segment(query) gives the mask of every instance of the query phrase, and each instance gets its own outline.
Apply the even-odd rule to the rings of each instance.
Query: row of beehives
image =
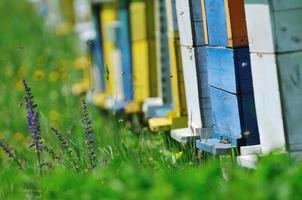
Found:
[[[226,154],[234,147],[238,147],[240,154],[238,158],[242,165],[252,165],[256,153],[266,153],[276,149],[287,150],[296,154],[302,149],[302,91],[300,72],[302,60],[302,24],[298,22],[302,17],[302,1],[297,0],[129,0],[92,0],[91,4],[94,27],[96,34],[90,46],[94,75],[94,102],[104,109],[121,110],[128,114],[143,113],[152,131],[160,131],[169,132],[174,139],[182,143],[196,140],[196,148],[215,154]]]

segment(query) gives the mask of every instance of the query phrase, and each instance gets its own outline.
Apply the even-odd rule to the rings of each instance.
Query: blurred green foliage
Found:
[[[81,79],[81,74],[75,68],[75,60],[82,54],[77,47],[76,37],[71,34],[63,36],[55,35],[53,30],[45,28],[43,19],[38,17],[34,8],[23,0],[6,0],[0,2],[0,139],[4,138],[15,150],[25,169],[23,171],[0,150],[0,199],[301,199],[302,191],[302,164],[292,159],[287,155],[271,155],[261,157],[256,170],[249,170],[238,167],[231,158],[227,158],[228,162],[222,166],[216,158],[209,156],[207,160],[203,159],[193,161],[190,156],[181,153],[180,147],[167,149],[161,135],[152,135],[144,128],[139,137],[127,129],[124,120],[116,120],[117,116],[110,114],[102,117],[95,106],[89,108],[93,117],[98,159],[99,164],[92,172],[82,165],[79,173],[74,172],[68,166],[68,159],[64,156],[59,144],[50,130],[50,126],[57,126],[65,135],[72,123],[74,128],[70,137],[74,149],[79,149],[80,154],[84,147],[80,121],[81,115],[80,98],[71,93],[72,85]],[[37,171],[34,151],[26,147],[31,143],[26,121],[26,114],[23,102],[24,93],[21,82],[24,77],[32,88],[41,116],[43,135],[46,143],[62,156],[62,160],[54,161],[45,154],[43,159],[48,162],[50,166],[46,167],[42,178]],[[223,178],[221,170],[226,170],[227,179]]]

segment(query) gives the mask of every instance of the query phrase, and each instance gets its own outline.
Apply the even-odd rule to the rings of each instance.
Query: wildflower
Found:
[[[17,80],[15,84],[15,88],[17,91],[21,91],[23,88],[23,86],[22,81],[18,80],[18,82]]]
[[[90,119],[86,101],[83,98],[82,103],[82,111],[83,109],[82,119],[81,121],[83,125],[83,133],[86,138],[86,139],[85,143],[87,144],[88,152],[88,158],[90,163],[90,167],[93,168],[95,167],[96,163],[96,154],[94,150],[94,136],[92,126],[92,119]]]
[[[51,72],[50,72],[49,76],[49,80],[52,82],[56,82],[59,78],[59,72],[57,71],[53,71]]]
[[[15,153],[14,153],[4,141],[5,140],[0,140],[0,147],[8,156],[10,158],[15,161],[18,165],[20,169],[24,169],[23,168],[20,162],[17,158]]]
[[[19,132],[16,132],[14,136],[17,141],[22,141],[24,139],[23,135]]]
[[[57,128],[51,127],[52,132],[53,132],[62,146],[63,148],[63,150],[67,151],[70,155],[72,152],[71,148],[70,148],[68,140],[65,138]]]
[[[60,113],[59,113],[55,110],[51,110],[49,114],[51,123],[52,125],[56,125],[60,119],[61,117]]]
[[[64,72],[61,72],[60,76],[61,80],[66,81],[67,81],[69,77],[68,76],[67,72],[63,71]]]
[[[25,103],[27,111],[27,117],[29,129],[30,134],[31,134],[33,140],[30,146],[28,147],[35,147],[35,148],[37,155],[38,164],[40,169],[40,174],[41,172],[41,160],[40,153],[42,152],[43,148],[43,143],[41,139],[42,139],[41,132],[39,117],[39,115],[36,109],[37,105],[35,104],[33,100],[33,96],[30,88],[25,80],[23,80],[23,84],[25,89],[26,94],[25,99]]]
[[[72,29],[72,25],[68,23],[63,23],[59,25],[55,28],[55,35],[60,36],[64,36],[70,33],[71,33]]]
[[[57,128],[51,127],[52,132],[53,132],[61,145],[63,150],[64,151],[68,154],[71,162],[75,171],[78,171],[79,169],[79,168],[76,162],[75,161],[74,155],[72,150],[69,144],[69,142],[61,133]]]
[[[60,160],[60,157],[50,148],[44,144],[43,145],[43,150],[49,154],[54,161],[55,159]]]
[[[37,70],[35,71],[34,72],[34,76],[35,80],[40,80],[44,79],[45,75],[44,71],[42,70]]]
[[[87,65],[88,67],[89,59],[86,57],[80,57],[74,61],[74,65],[76,69],[85,69],[86,67]]]
[[[178,160],[181,156],[182,158],[183,152],[184,151],[182,151],[175,153],[176,160],[177,158]]]

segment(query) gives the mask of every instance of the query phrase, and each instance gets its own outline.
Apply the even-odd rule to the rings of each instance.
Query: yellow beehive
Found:
[[[102,40],[104,61],[105,71],[104,75],[105,79],[105,92],[103,93],[96,94],[95,99],[96,106],[97,105],[103,108],[104,108],[106,103],[106,99],[111,96],[113,96],[115,88],[114,87],[114,71],[113,67],[114,63],[112,57],[112,53],[115,49],[115,45],[113,41],[109,39],[111,37],[110,34],[109,28],[111,24],[116,22],[117,18],[117,14],[116,5],[113,3],[105,3],[101,5],[100,17]]]
[[[144,100],[149,97],[157,95],[157,89],[156,66],[155,44],[154,21],[154,0],[143,0],[141,1],[134,1],[130,3],[131,36],[132,51],[133,69],[133,73],[132,77],[134,90],[134,100],[124,109],[128,113],[134,113],[141,112],[141,106]]]
[[[162,118],[152,118],[148,120],[151,131],[167,131],[173,129],[187,127],[187,113],[185,92],[184,83],[182,64],[180,46],[178,30],[177,24],[177,20],[175,14],[175,5],[173,5],[173,1],[166,1],[167,5],[166,7],[167,9],[168,29],[169,41],[170,68],[171,72],[171,81],[174,107],[173,111],[169,112],[166,117]]]

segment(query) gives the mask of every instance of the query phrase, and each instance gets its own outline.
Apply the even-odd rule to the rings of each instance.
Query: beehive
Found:
[[[184,82],[182,65],[180,47],[179,40],[178,27],[176,13],[175,0],[167,0],[166,3],[167,28],[168,44],[169,48],[170,66],[170,71],[169,80],[171,85],[172,95],[173,109],[164,117],[156,118],[152,118],[148,120],[150,127],[152,131],[167,131],[177,128],[182,128],[187,126],[186,105],[185,93],[184,86]]]
[[[166,5],[165,1],[157,0],[155,2],[155,31],[156,45],[157,67],[158,97],[156,98],[147,99],[144,103],[143,107],[144,111],[145,119],[148,119],[154,117],[161,117],[166,116],[169,111],[173,108],[172,94],[171,87],[170,74],[171,76],[170,67],[169,44],[168,40],[167,25]]]
[[[197,142],[197,147],[215,154],[228,153],[232,146],[239,146],[248,144],[253,145],[259,143],[257,120],[256,119],[253,91],[249,52],[244,7],[244,2],[241,0],[204,0],[205,15],[207,22],[208,37],[207,58],[208,81],[210,94],[214,127],[214,133],[213,137],[206,138],[202,139]]]
[[[301,58],[301,26],[299,22],[302,14],[302,2],[297,0],[288,1],[272,0],[274,1],[262,0],[245,0],[245,7],[249,41],[250,45],[253,82],[255,93],[256,109],[260,135],[260,145],[247,147],[242,150],[246,153],[240,157],[240,161],[245,163],[249,155],[256,152],[265,153],[274,150],[287,148],[289,151],[296,152],[300,150],[302,146],[302,138],[299,133],[302,129],[298,119],[302,116],[302,112],[296,108],[301,106],[301,84],[299,84],[299,72],[301,68],[301,63],[299,58]]]
[[[203,13],[203,9],[201,1],[194,1],[190,0],[184,1],[176,1],[176,10],[179,29],[181,51],[185,85],[187,107],[188,121],[187,128],[172,130],[171,135],[173,138],[180,142],[185,142],[201,135],[206,135],[211,134],[212,123],[211,110],[211,106],[210,104],[207,80],[206,53],[207,37],[206,39],[207,32],[205,28],[206,26]]]
[[[157,97],[157,83],[156,60],[156,54],[155,56],[156,48],[155,44],[154,17],[154,0],[140,0],[138,1],[131,1],[130,4],[131,38],[132,56],[132,70],[133,92],[133,101],[126,107],[125,111],[128,113],[134,113],[141,112],[142,108],[142,102],[149,97]]]

